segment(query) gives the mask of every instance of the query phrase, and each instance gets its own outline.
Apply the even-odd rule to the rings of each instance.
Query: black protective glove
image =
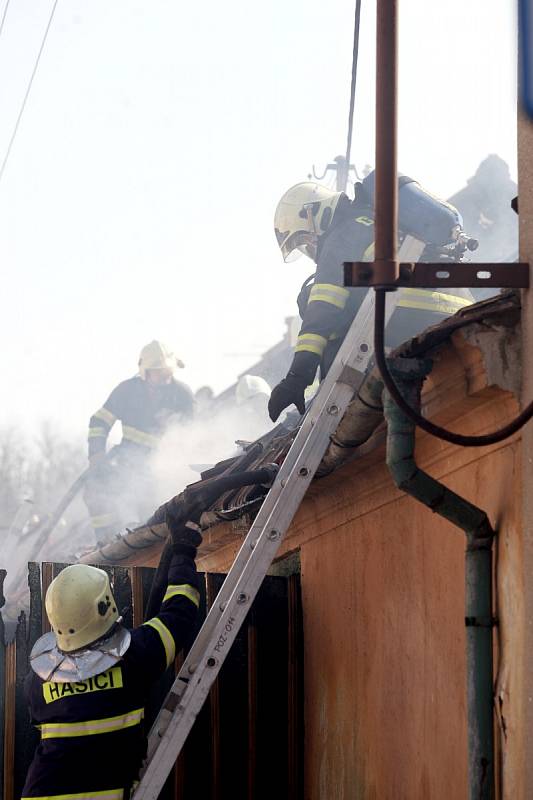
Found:
[[[307,380],[290,372],[287,375],[272,391],[268,405],[268,410],[271,421],[275,422],[283,410],[292,404],[294,404],[302,416],[305,412],[305,402],[304,393],[307,386]]]
[[[287,375],[272,391],[268,406],[269,415],[272,421],[276,421],[283,410],[293,403],[301,415],[305,414],[305,389],[313,382],[320,359],[318,355],[303,351],[295,354],[291,367]]]
[[[179,555],[188,557],[194,560],[196,557],[197,548],[202,543],[202,538],[199,526],[190,520],[185,522],[176,518],[171,511],[167,511],[166,517],[165,521],[169,531],[172,543],[172,551],[174,555]]]

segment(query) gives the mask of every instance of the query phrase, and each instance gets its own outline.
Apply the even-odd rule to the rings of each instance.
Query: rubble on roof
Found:
[[[518,392],[520,376],[520,337],[517,329],[520,317],[520,292],[510,290],[461,310],[452,317],[426,330],[396,349],[392,355],[409,357],[432,356],[460,331],[464,340],[482,350],[488,381],[510,391]],[[374,369],[369,375],[359,393],[350,404],[317,471],[316,480],[336,469],[347,461],[358,457],[372,447],[372,438],[384,425],[380,400],[383,387],[378,371]],[[267,434],[248,446],[242,455],[221,462],[202,474],[203,479],[233,471],[258,468],[269,463],[282,463],[297,432],[297,427],[290,428],[290,424],[280,424]],[[128,532],[113,542],[83,557],[85,563],[104,563],[123,564],[138,559],[138,551],[143,549],[148,557],[161,550],[167,533],[165,524],[142,527]],[[248,521],[255,516],[267,490],[258,495],[258,488],[249,486],[223,494],[213,506],[205,510],[201,522],[204,530],[221,523],[245,517]]]

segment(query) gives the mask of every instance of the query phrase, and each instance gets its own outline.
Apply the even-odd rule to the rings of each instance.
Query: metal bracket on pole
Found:
[[[506,263],[449,263],[445,262],[431,263],[412,263],[402,262],[399,266],[399,276],[396,280],[383,272],[382,262],[344,262],[344,285],[348,287],[365,287],[394,289],[403,288],[529,288],[529,263]]]

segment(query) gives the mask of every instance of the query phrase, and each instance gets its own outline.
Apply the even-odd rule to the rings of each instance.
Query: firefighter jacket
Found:
[[[193,415],[194,401],[191,390],[183,383],[173,380],[167,385],[155,386],[144,380],[138,375],[119,384],[112,392],[102,407],[90,417],[88,438],[89,458],[99,452],[105,452],[106,442],[109,432],[117,419],[122,423],[122,444],[146,450],[155,447],[171,418],[178,421],[190,419]]]
[[[138,774],[146,749],[147,737],[144,722],[144,709],[149,689],[172,664],[194,622],[199,601],[196,570],[193,559],[183,556],[173,556],[168,575],[168,587],[158,616],[131,631],[131,643],[123,658],[105,672],[80,682],[64,683],[43,680],[32,671],[26,683],[32,722],[40,731],[41,738],[27,775],[22,797],[61,800],[92,798],[103,800],[125,800]]]
[[[341,222],[334,222],[330,230],[320,238],[317,259],[317,269],[312,286],[304,286],[298,303],[303,320],[295,351],[315,354],[321,360],[329,341],[343,339],[367,292],[367,288],[343,288],[343,265],[344,261],[369,260],[373,257],[374,225],[372,209],[361,202],[354,201],[346,206]],[[471,292],[463,289],[448,289],[444,292],[419,289],[401,289],[397,308],[411,311],[425,318],[419,330],[434,322],[427,322],[428,312],[438,321],[444,316],[449,316],[473,302]],[[392,347],[401,342],[393,342]]]

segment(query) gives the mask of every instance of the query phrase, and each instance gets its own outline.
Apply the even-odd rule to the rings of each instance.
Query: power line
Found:
[[[10,2],[10,0],[6,0],[6,2],[3,13],[1,22],[0,23],[0,36],[2,34],[6,17],[8,9]]]
[[[0,182],[1,182],[9,157],[26,105],[39,64],[53,19],[58,2],[58,0],[54,0],[53,6],[49,18],[34,66],[30,78],[17,119],[0,169]],[[7,8],[7,5],[4,14],[4,19]]]
[[[353,122],[355,99],[357,73],[359,46],[360,14],[361,16],[361,0],[356,0],[354,30],[353,51],[352,64],[351,83],[348,125],[348,130],[346,152],[346,168],[348,171],[350,163],[353,129]]]

